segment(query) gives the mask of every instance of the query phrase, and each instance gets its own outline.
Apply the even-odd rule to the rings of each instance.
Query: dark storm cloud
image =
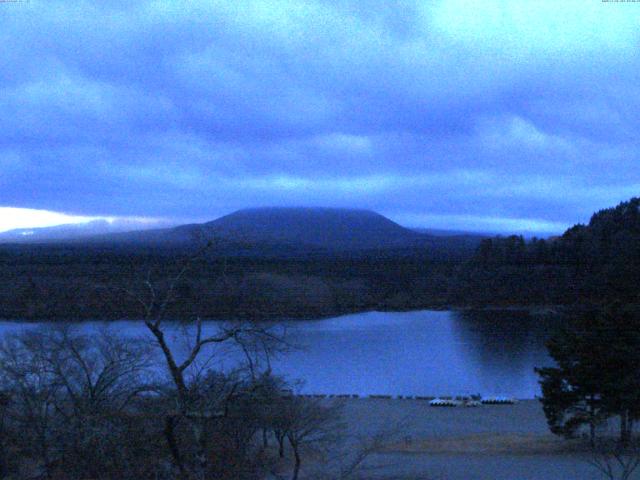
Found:
[[[130,216],[204,220],[241,207],[260,205],[329,205],[375,209],[405,223],[428,226],[501,230],[556,231],[573,222],[586,220],[592,211],[640,193],[639,144],[636,132],[640,121],[639,8],[633,5],[574,2],[358,2],[297,1],[285,2],[54,2],[0,3],[0,206],[56,210],[80,215]]]

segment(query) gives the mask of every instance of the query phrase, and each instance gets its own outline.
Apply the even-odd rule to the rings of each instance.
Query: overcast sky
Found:
[[[97,217],[161,218],[175,222],[212,219],[240,208],[267,205],[358,207],[377,210],[404,225],[491,231],[557,232],[574,223],[587,221],[592,212],[640,194],[640,3],[617,3],[598,0],[562,1],[275,1],[87,1],[32,0],[21,3],[0,2],[0,208],[0,230]]]

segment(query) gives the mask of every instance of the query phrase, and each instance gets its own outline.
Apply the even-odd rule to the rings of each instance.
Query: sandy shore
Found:
[[[549,433],[540,403],[535,400],[521,401],[514,405],[442,408],[430,407],[425,400],[352,399],[346,401],[344,418],[352,435],[367,436],[382,430],[396,430],[396,436],[387,443],[383,451],[369,459],[368,466],[372,468],[365,478],[431,479],[454,480],[508,480],[516,479],[535,480],[594,480],[602,478],[588,462],[590,456],[581,441],[567,442]]]
[[[531,455],[581,453],[585,452],[584,443],[580,441],[567,441],[550,434],[546,435],[502,433],[488,433],[484,434],[461,435],[445,438],[432,438],[393,442],[386,446],[385,451],[391,453],[483,454],[494,455]]]

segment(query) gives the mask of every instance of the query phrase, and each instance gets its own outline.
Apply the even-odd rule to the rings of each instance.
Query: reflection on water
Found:
[[[532,316],[523,312],[504,311],[482,312],[450,312],[416,311],[412,312],[370,312],[323,320],[286,322],[288,341],[300,347],[273,361],[273,372],[304,381],[302,390],[309,393],[338,393],[413,395],[505,394],[529,399],[540,392],[533,367],[551,363],[543,346],[558,320],[553,318]],[[146,335],[145,327],[140,321],[112,322],[110,329],[129,335]],[[239,357],[239,352],[225,353],[217,367],[230,367]],[[0,334],[25,328],[24,324],[0,321]],[[79,328],[89,331],[101,329],[101,322],[80,323]],[[178,327],[172,334],[176,345],[180,345],[182,335]],[[207,328],[215,328],[215,322],[209,322]]]
[[[533,367],[550,364],[543,344],[557,320],[537,318],[521,312],[461,313],[451,312],[418,311],[400,313],[374,312],[321,321],[289,323],[290,339],[306,347],[275,362],[275,370],[306,380],[305,390],[309,392],[408,395],[508,394],[521,398],[531,398],[540,392]]]
[[[501,392],[528,398],[539,392],[537,377],[533,372],[533,367],[548,365],[550,361],[545,346],[545,342],[557,327],[560,319],[547,316],[533,316],[524,311],[467,312],[452,314],[452,320],[455,325],[458,341],[467,344],[464,350],[465,364],[475,366],[479,384],[486,391]]]

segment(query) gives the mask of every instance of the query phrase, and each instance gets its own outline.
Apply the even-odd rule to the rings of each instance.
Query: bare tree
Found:
[[[63,474],[68,478],[97,477],[110,474],[105,459],[112,468],[122,471],[122,438],[117,438],[117,432],[123,428],[122,416],[140,394],[148,389],[143,380],[148,363],[148,356],[141,345],[132,341],[118,340],[104,331],[94,336],[83,335],[67,327],[51,327],[32,331],[28,331],[5,339],[0,347],[0,380],[9,397],[7,414],[16,431],[23,433],[17,437],[22,457],[35,459],[43,475],[49,479]]]
[[[291,395],[282,397],[278,403],[279,414],[274,419],[274,429],[278,438],[286,438],[291,449],[294,461],[292,476],[292,480],[298,479],[303,459],[303,454],[311,451],[315,454],[324,454],[331,443],[338,442],[344,426],[340,423],[342,403],[337,401],[324,401]],[[281,442],[279,450],[282,454],[283,446]]]
[[[335,477],[339,480],[345,480],[355,478],[359,478],[363,470],[366,470],[365,463],[371,456],[381,451],[391,442],[398,437],[402,427],[399,425],[395,425],[387,429],[381,430],[371,436],[361,437],[354,440],[349,448],[343,448],[343,452],[335,454],[337,466]]]
[[[290,478],[296,480],[300,477],[303,467],[303,461],[306,466],[305,471],[305,478],[322,480],[328,478],[343,480],[368,477],[362,476],[367,468],[364,463],[374,454],[381,451],[384,446],[398,438],[403,425],[395,425],[377,432],[372,435],[356,436],[349,434],[343,420],[345,401],[338,399],[326,399],[289,395],[281,395],[278,399],[272,402],[274,412],[271,422],[275,437],[279,440],[280,457],[286,457],[284,450],[287,445],[293,460]]]
[[[178,263],[175,274],[162,288],[152,280],[150,271],[144,281],[144,293],[137,293],[128,289],[124,291],[140,305],[144,314],[144,323],[162,353],[171,382],[175,390],[175,402],[176,408],[165,416],[164,434],[175,464],[182,477],[204,479],[207,471],[206,430],[209,423],[226,415],[226,409],[219,409],[217,403],[215,408],[203,408],[199,380],[203,378],[198,369],[199,363],[210,363],[211,357],[204,362],[199,362],[206,347],[232,342],[242,348],[249,365],[251,375],[255,377],[260,358],[268,358],[270,354],[281,349],[284,344],[282,336],[271,329],[251,322],[234,322],[218,323],[213,333],[204,334],[202,319],[196,315],[193,321],[189,341],[189,347],[184,358],[179,358],[175,347],[167,338],[166,316],[172,304],[177,301],[179,286],[195,262],[202,260],[212,248],[214,242],[207,242],[203,247]],[[186,462],[178,441],[176,430],[181,421],[186,421],[190,427],[195,449],[193,462]],[[226,400],[228,402],[236,391],[232,388]]]
[[[55,419],[55,411],[54,406],[59,387],[52,377],[48,367],[41,357],[33,357],[24,341],[25,337],[16,335],[5,339],[0,346],[0,380],[6,393],[10,398],[6,412],[12,422],[23,435],[24,445],[21,452],[23,457],[31,458],[38,462],[47,478],[52,478],[51,471],[52,460],[55,456],[54,447],[52,443],[52,430]]]
[[[339,435],[331,442],[325,454],[308,476],[310,479],[319,480],[330,478],[341,480],[366,479],[371,477],[371,472],[384,468],[388,469],[394,465],[384,464],[367,464],[368,460],[375,454],[383,451],[386,446],[398,441],[407,427],[407,420],[389,425],[370,434],[357,435],[347,433],[347,429],[338,428],[335,432]]]
[[[588,462],[601,473],[603,477],[609,480],[630,480],[640,465],[640,440],[636,438],[632,439],[624,443],[609,437],[598,438],[591,448],[591,457]]]
[[[4,392],[0,392],[0,478],[4,478],[8,476],[9,472],[8,457],[9,459],[8,447],[9,443],[8,434],[8,429],[6,423],[7,411],[10,401],[10,396]]]

